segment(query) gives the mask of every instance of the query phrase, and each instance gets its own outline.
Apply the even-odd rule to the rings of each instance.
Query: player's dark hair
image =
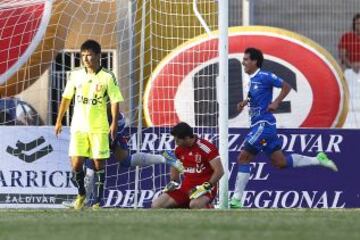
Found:
[[[251,60],[256,60],[257,62],[257,67],[261,68],[263,63],[264,58],[263,56],[263,52],[262,54],[261,50],[254,48],[248,48],[245,50],[245,54],[249,54]]]
[[[354,15],[352,23],[352,28],[354,32],[355,30],[356,23],[355,23],[358,18],[359,20],[360,16],[360,13],[358,13]]]
[[[81,52],[87,50],[91,50],[96,54],[100,54],[101,52],[101,48],[100,44],[97,41],[90,39],[88,40],[87,40],[81,45],[80,50]]]
[[[171,131],[171,135],[172,135],[180,139],[183,139],[187,137],[194,137],[193,130],[191,126],[184,122],[181,122],[176,125],[175,125]]]

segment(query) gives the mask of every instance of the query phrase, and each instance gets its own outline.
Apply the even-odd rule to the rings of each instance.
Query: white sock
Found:
[[[240,165],[239,168],[237,175],[236,180],[233,198],[239,200],[241,200],[243,195],[243,193],[248,182],[250,177],[250,164],[246,164],[244,165]]]
[[[320,165],[320,164],[319,160],[315,157],[311,157],[297,154],[292,154],[287,157],[288,158],[292,158],[292,167],[302,167],[307,166]]]
[[[146,166],[154,164],[165,163],[166,161],[166,159],[161,155],[146,153],[139,153],[141,152],[132,154],[131,159],[131,166]]]
[[[86,174],[84,178],[84,185],[86,192],[86,198],[88,202],[91,198],[94,190],[95,178],[95,171],[93,169],[87,168],[86,169]]]

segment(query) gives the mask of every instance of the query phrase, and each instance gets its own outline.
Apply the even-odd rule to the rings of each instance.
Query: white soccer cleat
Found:
[[[75,200],[71,201],[63,201],[62,204],[64,207],[69,208],[74,208],[74,206]]]
[[[184,167],[181,161],[177,159],[175,155],[174,155],[172,151],[167,150],[163,152],[162,156],[166,159],[166,163],[175,168],[178,172],[183,173],[184,169]]]

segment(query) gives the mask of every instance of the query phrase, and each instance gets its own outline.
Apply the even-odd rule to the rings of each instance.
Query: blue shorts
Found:
[[[264,122],[261,122],[252,127],[249,132],[245,139],[244,150],[245,150],[255,155],[262,151],[269,155],[276,151],[281,149],[282,143],[281,139],[277,135],[276,124],[272,125]]]

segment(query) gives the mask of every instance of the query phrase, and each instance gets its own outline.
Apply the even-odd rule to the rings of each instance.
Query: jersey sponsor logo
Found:
[[[293,90],[282,103],[275,114],[280,127],[342,127],[347,114],[348,102],[348,89],[341,70],[331,55],[321,47],[309,39],[292,32],[276,28],[251,26],[253,27],[235,27],[229,29],[229,94],[229,127],[243,127],[248,126],[248,114],[246,110],[239,114],[236,109],[236,104],[247,97],[249,77],[245,74],[241,64],[244,49],[248,47],[255,47],[262,50],[265,58],[263,70],[272,72],[289,83]],[[180,121],[185,121],[192,125],[211,126],[216,126],[218,114],[217,83],[218,63],[217,38],[206,35],[202,35],[187,42],[177,48],[161,61],[152,74],[147,84],[144,99],[144,109],[147,126],[166,126],[175,124]],[[279,94],[276,89],[273,95]]]
[[[203,163],[197,163],[195,167],[185,167],[184,172],[187,173],[196,174],[194,173],[198,174],[202,173],[206,168]]]
[[[76,98],[77,102],[85,105],[91,105],[96,106],[98,104],[102,104],[102,99],[103,97],[101,96],[97,97],[96,93],[94,98],[88,98],[81,95],[77,95]]]
[[[203,163],[197,163],[196,166],[196,173],[201,173],[204,172],[202,171],[206,169],[206,168]]]

